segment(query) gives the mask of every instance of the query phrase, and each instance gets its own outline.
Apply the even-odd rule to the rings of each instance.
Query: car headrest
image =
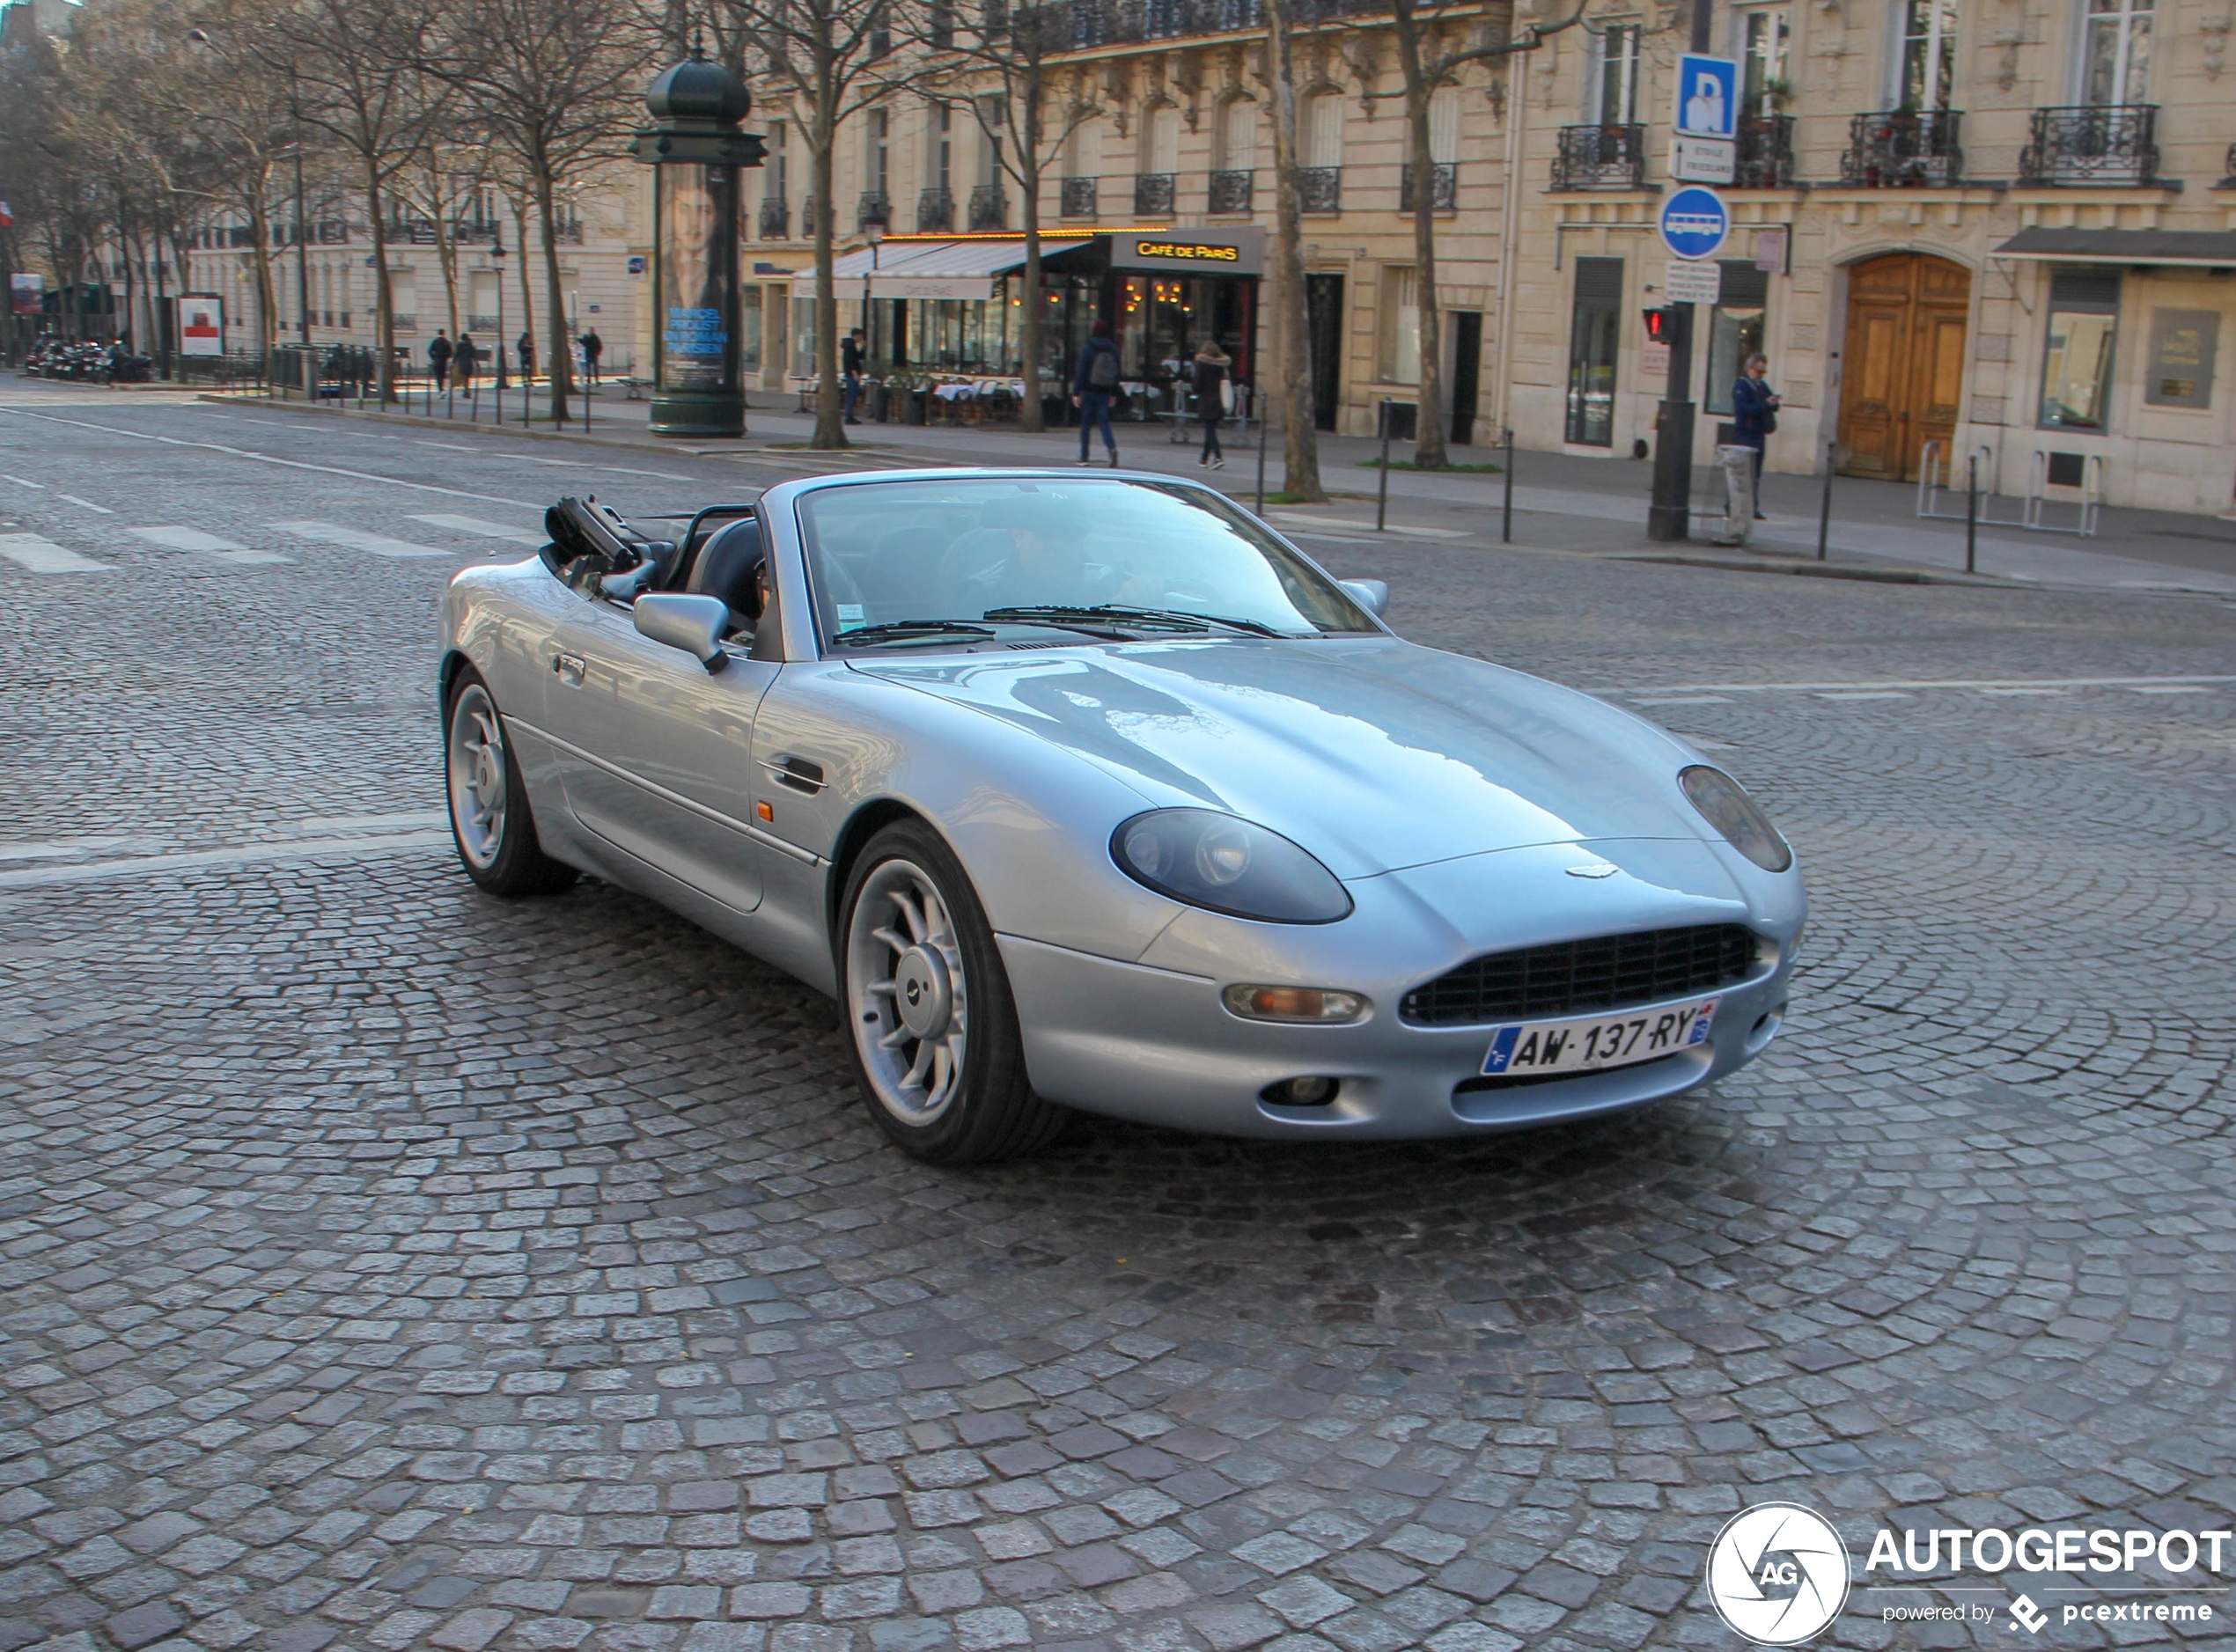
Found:
[[[702,547],[694,561],[685,588],[689,593],[716,596],[726,604],[740,625],[751,625],[758,620],[761,606],[756,578],[766,555],[759,518],[744,517],[719,529]]]

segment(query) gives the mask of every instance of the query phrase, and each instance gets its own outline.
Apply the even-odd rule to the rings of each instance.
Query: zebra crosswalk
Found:
[[[456,552],[317,520],[298,519],[266,524],[269,527],[298,538],[394,559],[452,556]]]
[[[236,564],[290,563],[295,560],[277,552],[245,547],[232,540],[190,527],[180,525],[129,527],[125,532],[143,540],[171,549],[210,554]]]
[[[112,571],[112,565],[86,556],[33,532],[0,533],[0,554],[32,573],[68,574]]]
[[[335,551],[399,562],[447,561],[453,564],[518,554],[516,548],[541,547],[546,537],[530,526],[452,513],[424,513],[405,518],[430,532],[426,540],[324,519],[292,518],[235,530],[238,538],[187,524],[40,523],[48,532],[0,531],[0,577],[125,572],[195,563],[253,568],[310,564],[338,565]],[[17,530],[18,523],[0,518],[0,530]]]

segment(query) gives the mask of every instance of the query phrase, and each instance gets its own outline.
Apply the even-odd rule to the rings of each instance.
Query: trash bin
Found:
[[[927,422],[928,390],[919,387],[908,392],[904,422],[910,425],[924,425]]]

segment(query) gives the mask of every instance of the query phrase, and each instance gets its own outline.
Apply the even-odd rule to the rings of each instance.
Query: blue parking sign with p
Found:
[[[1728,139],[1734,136],[1739,109],[1739,64],[1735,59],[1687,53],[1681,55],[1675,129],[1685,136]]]

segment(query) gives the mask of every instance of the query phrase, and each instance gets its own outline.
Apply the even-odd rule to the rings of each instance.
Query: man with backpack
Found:
[[[1080,465],[1090,463],[1090,433],[1100,425],[1111,467],[1119,463],[1110,408],[1121,388],[1121,363],[1107,320],[1096,319],[1079,356],[1075,371],[1072,400],[1080,412]]]
[[[439,328],[427,347],[427,356],[434,387],[438,391],[445,388],[454,348],[444,330]]]

